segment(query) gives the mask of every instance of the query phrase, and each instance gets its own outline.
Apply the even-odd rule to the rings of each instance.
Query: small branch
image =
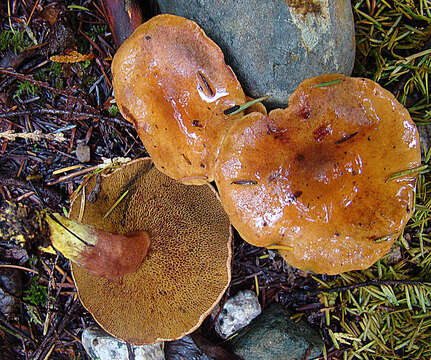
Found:
[[[9,186],[34,192],[35,188],[31,182],[27,182],[23,180],[15,178],[9,175],[5,174],[0,174],[0,182],[1,186]],[[38,189],[40,191],[35,193],[38,194],[38,198],[41,195],[47,198],[49,203],[53,207],[57,207],[61,200],[61,195],[56,192],[54,188],[47,188],[44,184],[40,183]]]
[[[52,325],[48,331],[48,333],[43,339],[39,346],[33,353],[30,358],[34,360],[38,360],[45,359],[47,353],[53,344],[57,341],[61,334],[64,330],[66,326],[74,312],[79,306],[80,302],[78,300],[74,300],[75,296],[76,295],[72,295],[67,302],[66,307],[66,311],[65,315],[60,318],[57,313],[56,318],[52,321]]]
[[[17,337],[19,338],[20,337],[30,342],[33,346],[37,346],[37,343],[28,335],[19,329],[18,329],[12,325],[8,322],[6,317],[4,316],[2,312],[0,312],[0,324],[1,324],[10,331]]]
[[[27,75],[15,72],[16,71],[6,68],[0,67],[0,74],[3,74],[23,81],[27,81],[39,87],[41,87],[60,95],[62,95],[81,103],[85,105],[85,102],[80,98],[76,97],[72,95],[66,91],[54,88],[50,86],[47,82],[35,80],[32,75]]]
[[[73,117],[85,117],[95,119],[100,119],[100,120],[113,122],[118,124],[124,126],[131,128],[134,128],[132,124],[126,121],[121,119],[102,116],[101,115],[82,112],[76,112],[64,110],[54,109],[50,109],[40,108],[42,109],[37,109],[30,111],[20,111],[5,113],[0,113],[0,118],[10,118],[18,116],[40,114],[61,115],[65,115]]]
[[[0,264],[0,268],[8,268],[17,269],[34,273],[34,274],[38,275],[40,273],[35,270],[20,266],[16,265],[8,264]]]
[[[122,44],[143,21],[142,12],[137,0],[102,0],[101,4],[105,13],[106,19],[112,32],[113,38],[117,48]]]
[[[4,132],[0,132],[0,138],[6,138],[4,139],[11,141],[15,141],[17,137],[18,138],[29,139],[35,141],[40,141],[44,139],[46,140],[53,141],[62,142],[66,140],[63,134],[64,133],[57,133],[55,134],[51,133],[45,134],[38,130],[29,133],[25,132],[21,133],[16,133],[11,130],[9,130]]]

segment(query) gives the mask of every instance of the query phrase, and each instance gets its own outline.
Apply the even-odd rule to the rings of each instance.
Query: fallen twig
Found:
[[[12,177],[6,174],[0,174],[0,184],[3,186],[9,186],[26,190],[33,191],[36,189],[31,182],[27,182],[23,180]],[[53,188],[48,188],[39,182],[37,191],[35,191],[38,197],[42,196],[47,198],[50,204],[58,204],[61,199],[61,195]]]
[[[27,81],[39,87],[41,87],[60,95],[62,95],[74,100],[83,104],[85,104],[84,100],[80,98],[74,96],[69,93],[69,92],[51,87],[47,82],[36,80],[31,75],[27,75],[15,72],[16,71],[6,68],[0,67],[0,74],[3,74],[12,77],[16,78],[23,81]]]
[[[9,131],[0,132],[0,138],[4,138],[10,141],[14,141],[18,138],[29,139],[35,141],[47,140],[52,141],[62,142],[66,140],[63,133],[54,133],[56,134],[51,133],[45,134],[38,130],[31,132],[27,132],[17,133],[12,130],[7,130]]]
[[[0,114],[0,118],[9,118],[18,116],[40,114],[65,115],[73,117],[84,117],[98,119],[105,121],[113,122],[130,128],[134,128],[132,124],[126,121],[121,119],[102,116],[98,114],[94,114],[82,112],[76,112],[64,110],[56,109],[50,109],[40,108],[42,109],[37,109],[30,111],[20,111],[5,113]]]

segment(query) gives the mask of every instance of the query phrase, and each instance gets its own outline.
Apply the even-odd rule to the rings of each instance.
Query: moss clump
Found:
[[[31,303],[36,306],[45,305],[47,300],[48,295],[47,294],[47,287],[40,284],[39,283],[39,278],[38,277],[34,277],[28,289],[24,290],[24,295],[23,300],[27,301]]]
[[[11,49],[16,54],[24,50],[28,47],[32,45],[30,39],[26,38],[23,31],[18,31],[4,30],[0,32],[0,50],[5,51]]]
[[[19,99],[24,95],[30,96],[34,96],[38,94],[40,90],[36,87],[36,85],[28,81],[18,81],[17,84],[16,89],[13,96],[14,99]]]

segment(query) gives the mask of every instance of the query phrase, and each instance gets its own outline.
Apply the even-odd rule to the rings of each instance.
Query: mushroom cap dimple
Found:
[[[213,180],[214,163],[220,146],[227,131],[234,120],[239,119],[242,115],[226,116],[223,111],[235,105],[245,103],[245,95],[233,71],[224,63],[224,55],[218,46],[206,36],[196,23],[181,17],[170,15],[158,15],[137,28],[133,34],[124,42],[115,55],[112,63],[113,85],[118,107],[124,117],[134,125],[143,143],[158,169],[169,176],[186,184],[202,184]]]
[[[230,282],[231,250],[232,231],[229,220],[214,189],[210,185],[198,186],[186,186],[167,177],[154,168],[150,159],[139,159],[125,165],[108,176],[102,175],[100,187],[96,202],[85,202],[83,217],[83,222],[113,233],[127,234],[139,231],[147,231],[151,239],[150,251],[137,271],[112,280],[94,276],[76,264],[72,264],[72,272],[81,302],[105,330],[120,339],[135,344],[146,344],[180,338],[198,327],[220,299]],[[81,194],[73,203],[71,209],[71,217],[77,219],[81,210]],[[107,218],[102,218],[127,189],[127,193]],[[86,194],[90,193],[96,185],[96,179],[92,178],[86,186]]]
[[[420,150],[417,130],[405,108],[396,101],[393,95],[370,80],[351,78],[335,74],[321,76],[304,81],[291,96],[288,108],[272,110],[268,116],[258,113],[250,113],[232,126],[221,149],[216,165],[216,181],[223,204],[234,226],[245,240],[257,246],[280,245],[292,248],[279,251],[288,263],[301,269],[322,273],[335,274],[345,271],[367,268],[386,253],[409,219],[413,210],[415,176],[411,175],[387,182],[391,174],[420,166]]]

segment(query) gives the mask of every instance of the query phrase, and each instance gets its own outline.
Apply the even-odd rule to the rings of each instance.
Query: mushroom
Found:
[[[124,42],[115,55],[112,63],[113,85],[118,107],[124,117],[134,125],[146,149],[158,169],[172,178],[186,184],[202,184],[213,180],[214,164],[220,146],[231,124],[242,116],[242,112],[232,117],[224,114],[223,110],[245,102],[245,95],[233,71],[224,63],[224,55],[218,46],[206,36],[196,23],[181,17],[170,15],[159,15],[140,25],[128,39]]]
[[[91,203],[82,198],[82,192],[71,205],[70,217],[76,220],[82,214],[84,223],[111,233],[126,234],[145,231],[151,239],[150,250],[137,271],[112,280],[92,275],[84,268],[72,263],[72,273],[82,304],[105,330],[120,339],[137,345],[181,338],[198,327],[220,299],[230,281],[232,231],[229,220],[214,189],[210,185],[198,186],[186,186],[167,177],[152,166],[152,162],[149,158],[132,161],[109,175],[102,175],[96,201]],[[88,195],[97,184],[94,177],[86,186]]]
[[[390,93],[371,80],[332,74],[305,80],[291,96],[288,108],[272,110],[268,116],[257,112],[246,115],[231,127],[222,145],[216,164],[216,182],[224,206],[234,226],[245,240],[254,245],[279,247],[281,254],[290,265],[319,273],[336,274],[346,271],[367,268],[385,254],[402,231],[412,213],[415,188],[415,176],[410,174],[388,181],[391,175],[407,169],[414,169],[420,165],[420,153],[418,132],[407,111]]]

